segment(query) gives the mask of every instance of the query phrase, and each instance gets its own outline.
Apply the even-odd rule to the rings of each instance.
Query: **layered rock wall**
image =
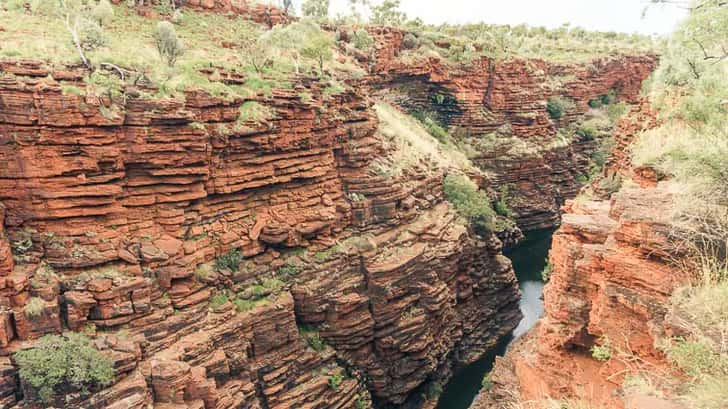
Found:
[[[406,52],[403,43],[405,33],[397,29],[382,27],[369,29],[377,43],[371,81],[375,87],[383,90],[392,100],[410,111],[430,112],[451,131],[460,145],[467,146],[468,154],[476,165],[493,175],[493,179],[484,179],[485,187],[498,187],[508,184],[516,220],[523,231],[558,226],[559,208],[565,199],[572,198],[583,184],[583,177],[589,173],[589,159],[598,145],[579,136],[563,143],[558,142],[558,131],[577,121],[589,108],[588,102],[614,91],[620,100],[632,104],[638,104],[641,84],[656,66],[656,57],[651,55],[623,56],[598,59],[583,63],[559,64],[536,59],[496,59],[481,57],[467,63],[452,64],[435,57],[404,62],[400,57]],[[557,96],[566,97],[574,102],[562,118],[552,121],[546,109],[547,99]],[[493,142],[521,139],[535,149],[515,154],[506,152],[514,143],[506,143],[497,148]]]
[[[376,175],[369,164],[384,152],[371,103],[357,90],[324,97],[322,83],[297,77],[293,87],[248,101],[188,92],[184,100],[122,99],[62,92],[70,85],[83,89],[82,70],[54,70],[30,61],[3,61],[0,84],[0,201],[5,205],[3,228],[0,232],[1,336],[3,356],[33,344],[34,338],[68,329],[94,331],[97,347],[114,360],[116,382],[89,397],[71,396],[70,403],[87,407],[244,407],[350,407],[369,404],[370,395],[383,406],[420,406],[429,386],[445,384],[453,367],[474,361],[518,322],[517,287],[509,261],[500,255],[500,242],[493,237],[477,237],[465,227],[442,197],[440,172],[409,172],[395,179]],[[0,395],[8,405],[33,395],[32,388],[19,383],[13,360],[5,357]],[[240,119],[241,105],[254,101],[273,110],[273,119],[261,122]],[[242,258],[235,266],[215,267],[215,261],[236,248]],[[328,346],[320,350],[307,347],[306,334],[313,329]],[[233,307],[234,298],[252,296],[243,309]],[[40,312],[27,312],[30,302],[41,306]],[[306,103],[299,96],[303,91],[314,96]]]
[[[663,407],[672,407],[672,403],[648,396],[634,401],[623,389],[625,374],[640,372],[670,374],[671,370],[662,351],[657,348],[671,327],[666,316],[670,297],[674,290],[688,282],[690,277],[673,262],[682,255],[679,243],[675,243],[674,228],[670,219],[673,197],[665,184],[642,178],[645,169],[630,169],[627,148],[639,130],[655,127],[655,117],[648,104],[644,103],[619,124],[615,138],[617,142],[605,174],[617,172],[641,183],[626,186],[606,200],[566,201],[561,227],[554,235],[549,256],[552,272],[544,291],[545,314],[537,326],[512,346],[504,358],[498,359],[492,377],[494,389],[481,392],[473,408],[499,407],[513,401],[537,401],[549,398],[571,398],[610,408]],[[602,345],[610,351],[611,359],[603,363],[594,358],[590,349],[595,345]]]

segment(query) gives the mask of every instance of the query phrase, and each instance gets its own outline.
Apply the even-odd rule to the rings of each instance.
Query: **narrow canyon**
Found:
[[[660,58],[654,51],[628,51],[566,61],[484,55],[460,62],[443,56],[461,46],[448,36],[432,41],[441,54],[408,58],[417,52],[410,29],[385,25],[320,24],[323,35],[334,39],[329,67],[350,66],[356,76],[325,68],[323,56],[298,69],[307,52],[278,55],[296,62],[284,79],[273,80],[265,69],[245,70],[228,61],[212,60],[196,68],[194,78],[202,85],[181,89],[113,61],[92,70],[84,64],[0,53],[0,408],[506,408],[508,403],[562,396],[587,398],[607,408],[673,408],[669,400],[633,392],[624,396],[619,376],[628,364],[611,359],[604,365],[588,351],[609,338],[612,346],[670,372],[657,338],[679,332],[667,307],[672,292],[690,279],[672,263],[671,226],[668,217],[673,192],[662,184],[663,174],[649,167],[631,164],[629,147],[639,133],[659,125],[651,103],[640,93]],[[63,380],[47,391],[22,372],[22,352],[37,349],[49,337],[81,333],[114,369],[109,381],[88,385]],[[179,23],[179,33],[245,23],[270,32],[307,24],[282,8],[240,0],[187,0],[181,10],[186,16],[199,16],[205,23]],[[157,1],[137,9],[112,0],[115,19],[154,21],[165,16]],[[253,53],[215,30],[196,56]],[[495,204],[488,220],[467,205],[472,192]],[[12,30],[9,15],[0,20],[0,36]],[[107,90],[99,75],[122,83]],[[181,60],[195,51],[191,35]],[[365,36],[371,43],[364,53],[356,43]]]

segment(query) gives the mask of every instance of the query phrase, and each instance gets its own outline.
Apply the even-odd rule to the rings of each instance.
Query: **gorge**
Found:
[[[658,129],[662,120],[640,90],[661,63],[655,45],[642,46],[641,38],[594,33],[602,48],[578,45],[586,33],[531,30],[519,35],[521,43],[544,37],[535,56],[440,28],[299,18],[279,7],[241,0],[123,2],[101,1],[62,4],[65,20],[29,1],[0,4],[0,407],[42,407],[203,409],[220,408],[520,408],[519,403],[549,398],[587,398],[599,408],[639,408],[676,402],[668,396],[622,391],[622,374],[632,363],[593,360],[589,352],[606,344],[672,374],[659,339],[681,334],[669,297],[691,280],[672,260],[687,253],[674,250],[671,208],[675,194],[660,168],[633,162],[630,150],[643,131]],[[98,19],[99,44],[81,44],[68,21],[99,15],[102,3],[107,15]],[[573,51],[547,42],[556,35],[574,36]],[[177,40],[185,45],[165,57],[164,46],[175,48]]]

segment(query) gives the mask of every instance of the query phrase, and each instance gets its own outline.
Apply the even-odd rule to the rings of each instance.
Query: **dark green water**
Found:
[[[522,295],[519,305],[524,317],[514,331],[500,340],[494,349],[479,360],[455,373],[451,381],[446,385],[438,403],[437,409],[468,409],[481,387],[482,379],[492,368],[496,356],[502,356],[512,340],[522,335],[536,323],[543,313],[543,304],[541,297],[544,283],[542,282],[541,273],[546,263],[546,259],[551,243],[553,229],[548,229],[529,232],[524,240],[515,247],[504,254],[511,259],[518,280]]]

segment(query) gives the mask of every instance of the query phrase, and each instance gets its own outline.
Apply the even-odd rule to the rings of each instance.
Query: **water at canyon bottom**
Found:
[[[553,229],[546,229],[531,232],[527,234],[525,239],[515,247],[504,254],[511,259],[519,284],[521,295],[519,305],[524,317],[512,333],[502,338],[494,348],[482,358],[472,364],[457,371],[450,382],[446,385],[438,403],[437,409],[468,409],[481,387],[483,377],[491,370],[496,356],[502,356],[506,351],[509,344],[530,329],[543,314],[543,302],[541,297],[544,284],[541,277],[541,273],[546,264],[546,259],[551,243]]]

